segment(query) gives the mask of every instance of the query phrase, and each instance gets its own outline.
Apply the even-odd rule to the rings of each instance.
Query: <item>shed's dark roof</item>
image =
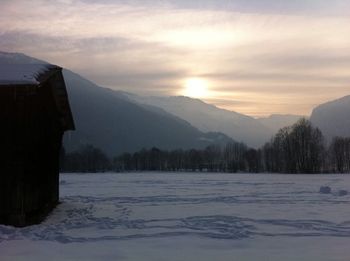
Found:
[[[48,77],[42,77],[46,74],[53,70],[61,69],[55,65],[47,64],[0,64],[0,85],[7,85],[5,86],[14,85],[39,85],[42,79]]]

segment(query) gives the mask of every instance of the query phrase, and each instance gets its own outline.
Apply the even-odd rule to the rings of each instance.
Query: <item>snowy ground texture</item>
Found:
[[[182,260],[191,260],[284,261],[294,260],[317,261],[350,260],[350,195],[339,195],[339,190],[350,190],[350,175],[296,175],[242,174],[130,173],[126,174],[61,174],[61,203],[43,224],[20,229],[0,225],[0,261],[18,260],[49,261],[62,260]],[[332,188],[332,194],[320,194],[319,190],[321,186],[328,186]]]

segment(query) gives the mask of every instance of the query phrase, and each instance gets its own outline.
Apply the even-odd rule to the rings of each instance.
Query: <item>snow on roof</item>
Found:
[[[0,85],[18,85],[18,84],[22,85],[27,84],[32,85],[36,85],[40,84],[39,77],[49,71],[50,69],[57,68],[56,66],[48,64],[0,64]]]

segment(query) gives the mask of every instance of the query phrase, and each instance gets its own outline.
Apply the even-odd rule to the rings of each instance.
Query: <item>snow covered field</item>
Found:
[[[0,261],[25,260],[136,260],[190,260],[285,261],[294,260],[317,261],[350,260],[350,195],[340,196],[338,190],[350,190],[350,175],[294,175],[244,174],[130,173],[126,174],[61,174],[61,204],[43,224],[21,229],[4,226],[0,226]],[[326,185],[332,187],[332,194],[319,194],[319,188]]]

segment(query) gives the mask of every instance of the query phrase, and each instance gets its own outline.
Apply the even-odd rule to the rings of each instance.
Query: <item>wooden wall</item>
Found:
[[[58,203],[59,197],[59,154],[63,132],[62,125],[60,121],[61,117],[57,110],[51,89],[54,78],[42,86],[0,86],[0,119],[2,123],[0,133],[0,223],[18,226],[24,226],[40,222]]]

